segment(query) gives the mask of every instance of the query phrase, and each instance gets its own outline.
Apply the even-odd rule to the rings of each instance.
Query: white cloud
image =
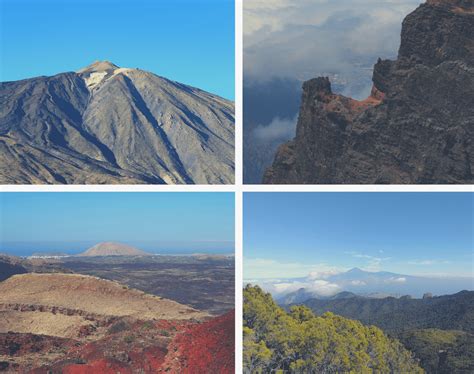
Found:
[[[333,295],[341,291],[342,290],[340,286],[334,283],[329,282],[324,280],[315,280],[313,281],[308,283],[306,287],[306,289],[319,295],[324,296],[328,296]]]
[[[280,139],[289,139],[294,137],[296,128],[297,115],[293,118],[282,118],[276,117],[272,120],[270,124],[266,126],[258,125],[254,130],[254,134],[257,139],[261,141],[265,141],[270,142]]]
[[[272,293],[275,297],[279,297],[299,290],[299,289],[304,288],[308,292],[321,296],[330,296],[342,291],[341,287],[339,285],[320,279],[315,280],[301,281],[292,281],[290,280],[282,282],[266,281],[255,282],[263,289],[268,292]]]
[[[318,271],[311,271],[307,277],[308,280],[325,279],[333,275],[339,274],[342,271],[335,268],[331,269]]]
[[[404,277],[393,277],[388,279],[385,281],[388,283],[404,283],[408,280]]]
[[[324,279],[348,269],[339,268],[322,263],[318,264],[309,264],[297,262],[289,263],[284,263],[273,260],[258,258],[244,258],[244,275],[245,279],[244,284],[257,284],[265,290],[278,297],[303,288],[318,295],[327,296],[335,294],[342,291],[341,287]]]
[[[367,58],[386,57],[395,56],[398,48],[401,23],[405,15],[415,9],[423,0],[353,0],[349,1],[301,0],[297,2],[288,0],[245,0],[243,8],[244,24],[244,75],[257,79],[265,80],[275,76],[304,79],[304,80],[326,71],[334,71],[343,72],[354,67],[358,62],[368,63],[370,68],[375,61],[366,62]]]
[[[425,266],[449,264],[452,262],[446,260],[430,259],[425,259],[423,260],[414,260],[408,261],[408,264],[411,265],[418,265]]]
[[[359,280],[354,280],[350,282],[351,285],[356,286],[365,286],[366,284],[366,282]]]
[[[344,269],[339,268],[322,263],[316,264],[296,262],[286,262],[284,263],[269,259],[259,258],[244,258],[244,275],[245,279],[280,279],[304,277],[311,273],[321,273],[334,272],[334,273],[343,271]]]

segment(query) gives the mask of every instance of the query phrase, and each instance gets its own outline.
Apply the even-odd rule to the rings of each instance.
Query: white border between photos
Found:
[[[242,324],[243,318],[243,215],[243,5],[242,0],[235,0],[235,121],[235,130],[236,134],[235,145],[235,168],[236,172],[235,179],[235,252],[235,345],[235,373],[243,373],[243,328]]]
[[[0,192],[235,192],[235,314],[236,318],[235,329],[235,365],[236,373],[243,373],[242,358],[242,307],[243,303],[242,296],[243,274],[243,192],[250,192],[474,192],[474,185],[243,185],[242,167],[243,163],[243,127],[242,118],[243,110],[242,106],[243,102],[243,12],[242,8],[243,0],[235,0],[235,131],[236,135],[235,144],[235,168],[236,172],[235,185],[6,185],[0,186]]]

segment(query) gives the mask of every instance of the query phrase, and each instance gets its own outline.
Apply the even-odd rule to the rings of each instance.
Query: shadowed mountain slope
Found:
[[[3,255],[0,254],[0,282],[14,275],[27,273],[28,271],[23,265],[21,260],[14,257]]]

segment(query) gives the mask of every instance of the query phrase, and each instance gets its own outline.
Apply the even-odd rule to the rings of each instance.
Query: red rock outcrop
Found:
[[[184,332],[177,334],[170,346],[165,361],[160,370],[163,373],[187,373],[192,374],[196,373],[223,374],[230,374],[235,372],[235,311],[231,311],[222,316],[210,320],[202,324],[189,326]]]
[[[176,374],[181,373],[198,374],[230,374],[235,372],[234,354],[235,350],[235,313],[232,311],[224,315],[216,317],[204,322],[190,321],[147,321],[119,320],[109,328],[109,333],[101,339],[87,343],[73,342],[64,338],[64,346],[68,350],[60,357],[55,357],[51,363],[34,368],[31,364],[17,369],[34,374],[55,373],[78,374],[90,374],[143,373],[147,374],[158,373]],[[24,337],[23,350],[27,353],[34,349],[35,341],[28,341],[29,337]]]

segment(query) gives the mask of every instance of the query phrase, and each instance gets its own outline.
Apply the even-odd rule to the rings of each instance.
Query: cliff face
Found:
[[[295,139],[279,147],[272,167],[266,170],[263,183],[314,183],[319,184],[330,183],[390,183],[394,184],[417,183],[472,183],[474,158],[472,146],[474,118],[474,5],[468,0],[430,0],[405,18],[402,29],[399,53],[396,61],[380,60],[374,66],[372,94],[365,100],[359,101],[332,93],[328,78],[317,78],[304,83],[302,99]]]

